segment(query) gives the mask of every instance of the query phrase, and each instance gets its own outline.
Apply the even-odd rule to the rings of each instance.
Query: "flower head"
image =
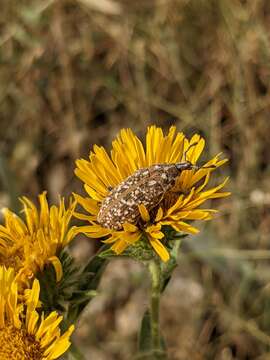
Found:
[[[20,297],[18,293],[18,285],[15,279],[15,272],[13,268],[7,268],[0,266],[0,356],[1,360],[21,360],[25,359],[34,360],[50,360],[57,359],[67,350],[70,345],[69,339],[74,329],[73,324],[62,336],[60,332],[59,325],[62,320],[62,316],[59,316],[55,311],[50,313],[47,317],[40,316],[36,309],[39,305],[39,284],[38,280],[34,280],[32,288],[25,290],[24,296]]]
[[[25,221],[14,213],[7,209],[3,210],[5,225],[0,225],[0,265],[4,265],[7,267],[13,267],[17,274],[18,279],[26,282],[35,275],[38,271],[42,271],[46,264],[52,263],[55,269],[57,280],[61,279],[62,273],[62,269],[61,264],[57,256],[62,248],[66,246],[71,241],[75,234],[75,228],[69,228],[69,224],[75,207],[75,202],[71,203],[66,209],[63,198],[60,200],[59,207],[54,205],[49,207],[46,197],[46,191],[39,195],[40,211],[26,196],[21,199]]]
[[[104,242],[112,244],[112,248],[117,254],[121,254],[127,247],[140,241],[148,241],[163,261],[167,261],[170,257],[166,244],[165,230],[168,226],[178,232],[196,234],[199,230],[189,223],[194,220],[211,220],[214,210],[198,208],[208,199],[219,198],[227,196],[229,192],[220,192],[227,180],[219,185],[206,190],[212,172],[228,160],[219,160],[220,153],[200,167],[195,166],[205,146],[205,141],[200,135],[196,134],[189,140],[181,133],[176,132],[176,127],[171,127],[168,134],[164,135],[162,129],[152,125],[147,131],[145,147],[135,134],[129,129],[123,129],[112,144],[111,157],[103,147],[95,146],[89,157],[89,161],[83,159],[77,160],[75,174],[85,183],[84,187],[89,197],[84,197],[74,194],[78,202],[89,214],[75,214],[78,218],[89,221],[88,225],[82,227],[81,231],[92,238],[105,238]]]

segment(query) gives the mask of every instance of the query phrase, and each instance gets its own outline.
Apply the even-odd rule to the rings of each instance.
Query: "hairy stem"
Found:
[[[153,349],[160,349],[160,334],[159,311],[160,303],[161,281],[161,271],[160,264],[157,260],[152,260],[149,264],[149,270],[151,277],[151,297],[150,310],[150,314],[152,345]]]

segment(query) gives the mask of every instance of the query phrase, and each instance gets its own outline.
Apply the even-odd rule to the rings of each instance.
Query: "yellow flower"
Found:
[[[73,214],[75,206],[75,202],[71,203],[66,210],[64,200],[61,199],[58,207],[54,205],[49,207],[46,197],[46,192],[43,192],[39,197],[40,208],[39,212],[36,207],[28,198],[24,197],[21,200],[25,217],[25,221],[14,213],[7,209],[3,210],[5,221],[5,225],[0,225],[0,265],[4,265],[7,267],[13,267],[17,273],[17,277],[23,282],[27,283],[38,271],[42,271],[46,264],[52,263],[55,269],[57,281],[62,278],[62,268],[61,263],[57,256],[62,248],[66,246],[71,241],[75,234],[75,227],[69,229],[69,223]]]
[[[89,221],[89,225],[84,226],[80,229],[88,236],[94,238],[106,238],[105,243],[112,243],[112,248],[117,254],[121,254],[127,247],[142,239],[147,239],[163,261],[168,261],[169,253],[166,247],[165,226],[169,226],[178,232],[196,234],[199,230],[191,225],[189,221],[198,220],[211,220],[214,210],[198,208],[208,199],[221,198],[230,194],[226,192],[220,192],[227,180],[215,187],[205,190],[206,186],[209,182],[211,173],[228,160],[219,160],[220,153],[206,163],[203,167],[180,171],[172,188],[166,191],[154,207],[148,208],[141,202],[137,204],[140,218],[128,223],[121,223],[121,215],[119,219],[121,229],[113,228],[108,226],[104,227],[98,221],[98,215],[101,207],[111,190],[127,179],[139,169],[146,169],[155,164],[173,164],[188,161],[195,165],[204,149],[205,140],[196,133],[189,141],[183,133],[176,132],[176,127],[171,127],[168,134],[164,135],[162,129],[152,125],[147,131],[145,148],[136,135],[129,129],[123,129],[112,144],[111,158],[103,147],[95,146],[89,157],[89,161],[82,159],[77,160],[75,174],[85,183],[84,187],[89,196],[85,198],[79,195],[74,194],[78,202],[89,214],[74,214],[78,218]]]
[[[47,317],[40,316],[36,309],[39,304],[39,295],[40,289],[38,280],[34,280],[33,284],[31,289],[27,289],[24,296],[20,298],[18,291],[18,285],[15,279],[15,272],[13,268],[7,268],[0,266],[0,360],[51,360],[56,359],[62,355],[69,347],[70,343],[69,339],[74,329],[73,325],[61,336],[59,325],[62,320],[62,316],[59,316],[55,311],[50,313]]]

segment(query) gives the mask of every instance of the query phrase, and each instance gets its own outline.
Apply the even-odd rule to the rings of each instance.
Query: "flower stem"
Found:
[[[149,270],[151,277],[151,296],[150,313],[151,331],[152,345],[153,349],[159,350],[161,348],[160,335],[159,311],[160,303],[161,281],[161,270],[160,263],[155,260],[151,260],[149,264]]]

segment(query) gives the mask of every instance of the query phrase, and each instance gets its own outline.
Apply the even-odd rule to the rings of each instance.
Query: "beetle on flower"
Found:
[[[208,199],[219,198],[227,196],[229,192],[220,192],[227,180],[215,187],[205,190],[213,171],[225,163],[227,159],[219,160],[220,153],[200,167],[195,166],[204,148],[205,140],[196,133],[189,141],[183,133],[176,132],[176,127],[171,127],[168,134],[164,135],[162,129],[152,125],[147,131],[145,150],[142,143],[130,129],[123,129],[112,144],[111,158],[103,147],[94,146],[94,151],[90,153],[89,161],[83,159],[77,160],[75,173],[85,184],[85,189],[89,196],[85,197],[75,194],[77,201],[89,214],[75,214],[78,218],[89,221],[89,225],[83,226],[79,229],[91,238],[105,238],[104,242],[112,245],[112,250],[117,254],[121,254],[126,248],[146,239],[163,261],[167,261],[170,256],[166,243],[164,227],[169,226],[177,232],[196,234],[199,230],[191,225],[190,220],[210,220],[215,210],[198,208]]]

